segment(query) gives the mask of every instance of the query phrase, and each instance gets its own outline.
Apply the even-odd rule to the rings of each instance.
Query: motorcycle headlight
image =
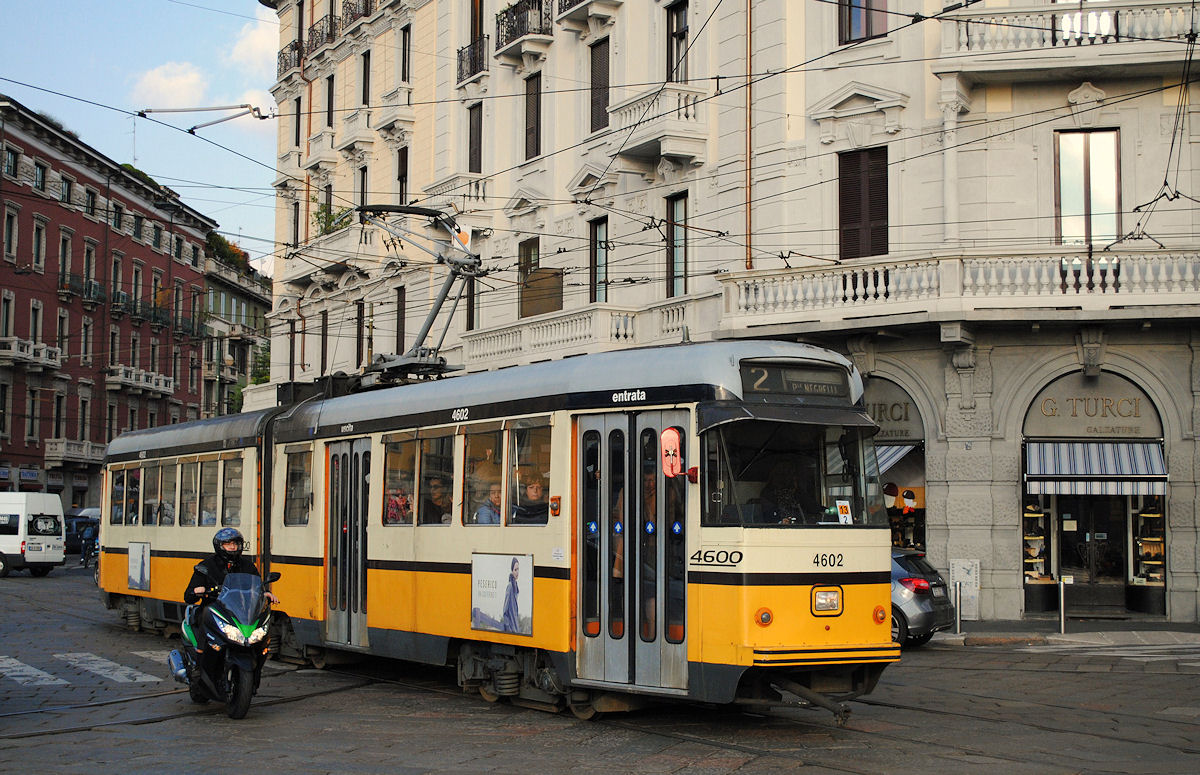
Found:
[[[264,623],[251,632],[246,641],[249,644],[255,644],[262,640],[267,635],[267,625]]]
[[[248,642],[245,637],[237,627],[226,622],[218,620],[218,626],[223,635],[231,642],[238,644],[244,645]]]

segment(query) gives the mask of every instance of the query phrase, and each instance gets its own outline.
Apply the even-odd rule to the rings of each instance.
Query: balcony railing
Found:
[[[351,26],[354,22],[373,13],[375,9],[375,4],[374,0],[343,0],[342,6],[341,29],[345,30]]]
[[[285,73],[292,69],[300,66],[303,53],[303,48],[300,41],[292,41],[279,51],[277,61],[277,79],[282,78]]]
[[[306,52],[313,52],[325,45],[334,41],[341,28],[340,17],[330,14],[322,18],[308,30]]]
[[[107,294],[105,288],[99,281],[93,280],[86,280],[84,287],[83,300],[87,303],[94,303],[92,304],[104,303],[107,299]]]
[[[496,48],[498,52],[506,48],[515,41],[527,35],[553,35],[553,0],[519,0],[514,5],[498,13],[496,18],[497,32],[497,41]]]
[[[68,462],[91,463],[98,463],[103,462],[107,445],[85,441],[73,440],[60,437],[45,439],[44,456],[47,464],[60,464]]]
[[[458,50],[458,83],[462,83],[475,76],[488,70],[488,47],[489,37],[485,35],[481,37],[464,47]]]
[[[61,273],[60,277],[58,290],[60,297],[65,298],[71,296],[82,296],[84,291],[84,280],[82,275],[67,273]]]
[[[619,134],[624,139],[620,153],[634,157],[671,156],[703,161],[707,142],[707,115],[704,88],[683,84],[672,83],[660,86],[610,107],[614,128],[618,133],[628,129],[628,135]]]
[[[33,352],[34,342],[30,340],[25,340],[11,335],[11,337],[0,337],[0,363],[28,363],[33,361]]]

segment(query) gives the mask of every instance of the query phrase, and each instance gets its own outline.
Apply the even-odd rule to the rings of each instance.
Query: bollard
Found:
[[[961,595],[962,581],[955,581],[955,635],[962,635],[961,619]]]
[[[1059,613],[1059,630],[1060,634],[1065,634],[1065,624],[1066,620],[1065,605],[1065,582],[1061,577],[1058,581]]]

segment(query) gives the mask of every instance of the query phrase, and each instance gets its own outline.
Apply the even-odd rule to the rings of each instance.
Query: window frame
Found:
[[[1097,236],[1094,229],[1097,213],[1093,205],[1094,173],[1097,168],[1091,149],[1093,136],[1111,135],[1113,148],[1112,169],[1114,188],[1112,194],[1114,203],[1113,222],[1113,232],[1108,235],[1100,235],[1100,242],[1106,244],[1118,238],[1122,233],[1121,190],[1122,186],[1121,165],[1121,136],[1119,127],[1060,130],[1054,133],[1054,182],[1055,244],[1081,246],[1095,244]],[[1077,215],[1066,217],[1077,217],[1082,219],[1084,229],[1082,238],[1067,240],[1063,235],[1063,159],[1061,145],[1063,136],[1083,136],[1081,181],[1083,211]]]
[[[838,156],[838,244],[840,260],[886,255],[890,248],[890,191],[888,147],[885,145],[840,152]]]
[[[667,216],[664,223],[666,230],[666,297],[671,298],[687,294],[688,257],[688,192],[684,191],[665,198]],[[683,203],[683,220],[678,219],[677,205]],[[678,252],[682,247],[682,261]]]
[[[838,0],[838,45],[847,45],[886,36],[888,32],[887,25],[888,16],[887,9],[887,0]],[[862,33],[857,35],[855,31],[857,23],[862,25]]]

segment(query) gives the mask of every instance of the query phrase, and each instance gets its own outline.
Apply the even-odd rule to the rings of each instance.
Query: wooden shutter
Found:
[[[888,253],[888,214],[887,157],[886,147],[870,149],[839,154],[839,218],[840,258],[845,259]]]
[[[540,155],[540,73],[533,75],[526,79],[525,157],[528,160]]]
[[[591,131],[597,131],[609,126],[609,116],[608,112],[609,100],[609,39],[605,38],[591,47],[591,88],[590,93]]]
[[[477,104],[469,107],[469,160],[468,172],[475,173],[481,173],[482,169],[482,104]]]

